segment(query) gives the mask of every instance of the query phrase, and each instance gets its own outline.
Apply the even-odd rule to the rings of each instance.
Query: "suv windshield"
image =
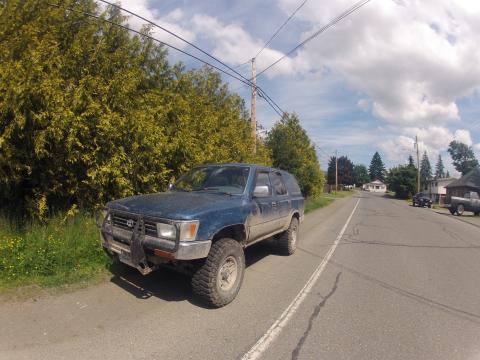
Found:
[[[198,167],[191,170],[181,177],[175,184],[171,190],[178,191],[205,191],[218,192],[230,194],[243,194],[246,185],[250,170],[248,167],[234,166],[207,166],[205,167]]]

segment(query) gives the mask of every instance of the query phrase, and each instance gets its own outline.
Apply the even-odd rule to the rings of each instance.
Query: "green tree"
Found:
[[[354,166],[352,162],[346,156],[342,156],[338,158],[338,185],[354,185]],[[327,180],[329,185],[335,185],[335,181],[336,171],[335,172],[336,164],[336,157],[331,157],[329,161],[327,173]]]
[[[311,142],[305,130],[301,127],[299,119],[296,114],[285,114],[272,128],[267,138],[266,144],[272,155],[273,165],[278,168],[288,171],[295,175],[298,181],[303,194],[306,196],[313,196],[322,192],[324,181],[324,176],[322,171],[321,171],[314,145]]]
[[[386,170],[383,162],[380,155],[377,150],[373,156],[369,167],[369,174],[371,179],[374,180],[379,180],[383,181],[385,180],[385,176]]]
[[[415,167],[416,167],[415,164],[414,160],[412,155],[409,155],[408,160],[408,166]]]
[[[438,158],[435,168],[435,178],[445,178],[445,173],[443,161],[441,156],[439,153]]]
[[[403,165],[396,167],[392,168],[388,173],[386,180],[390,190],[394,192],[396,197],[401,199],[405,199],[415,193],[416,185],[416,170],[414,167],[407,165]]]
[[[368,171],[367,167],[365,165],[361,164],[355,164],[353,169],[354,173],[354,182],[356,186],[360,186],[371,181]]]
[[[450,178],[450,174],[448,170],[447,169],[445,176],[446,178]]]
[[[421,160],[420,169],[420,181],[421,179],[422,188],[426,188],[425,187],[427,183],[432,177],[432,171],[430,162],[426,151],[425,150]]]
[[[454,140],[449,145],[448,151],[453,161],[453,164],[456,170],[464,175],[470,171],[474,168],[479,165],[478,160],[476,159],[472,148],[465,144]]]

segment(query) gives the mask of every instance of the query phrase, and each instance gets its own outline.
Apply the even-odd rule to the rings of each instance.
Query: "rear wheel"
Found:
[[[456,209],[456,212],[458,216],[459,216],[463,215],[464,211],[464,206],[463,204],[459,204]]]
[[[205,261],[195,273],[192,278],[192,288],[194,293],[202,299],[206,304],[215,307],[222,307],[233,301],[240,289],[243,279],[245,266],[245,262],[243,250],[240,244],[235,240],[228,238],[223,238],[213,243],[208,256]]]
[[[290,255],[294,253],[296,249],[297,245],[298,236],[299,228],[299,222],[297,218],[293,217],[290,224],[289,228],[278,236],[277,239],[279,250],[283,255]]]

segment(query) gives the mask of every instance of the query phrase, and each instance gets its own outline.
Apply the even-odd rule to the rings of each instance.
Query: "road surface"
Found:
[[[427,209],[413,208],[406,203],[374,194],[361,193],[350,198],[338,200],[328,207],[309,214],[302,225],[300,247],[292,257],[277,256],[271,243],[259,244],[247,250],[247,268],[243,286],[237,299],[230,305],[221,309],[206,309],[191,296],[188,278],[164,269],[145,278],[133,271],[116,274],[109,282],[70,293],[17,302],[0,303],[0,359],[273,359],[461,359],[469,360],[480,359],[480,235],[477,227]]]

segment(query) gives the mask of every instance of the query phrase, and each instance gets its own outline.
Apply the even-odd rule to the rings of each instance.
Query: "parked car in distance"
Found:
[[[432,204],[431,198],[426,194],[421,192],[416,194],[415,194],[412,199],[412,205],[415,206],[425,207],[426,206],[429,208],[431,208]]]
[[[465,193],[463,197],[459,197],[453,196],[448,199],[446,204],[444,205],[450,212],[453,216],[455,214],[460,216],[464,214],[465,211],[473,212],[476,217],[480,214],[480,198],[478,192],[471,191]]]
[[[255,243],[273,236],[280,252],[286,255],[294,254],[297,244],[300,224],[304,216],[304,199],[294,176],[285,171],[253,164],[222,164],[198,166],[183,175],[167,192],[135,196],[108,202],[98,222],[103,247],[114,259],[137,269],[145,275],[161,265],[168,265],[192,275],[192,289],[204,302],[214,307],[221,307],[231,302],[236,296],[242,284],[245,268],[244,249]]]

